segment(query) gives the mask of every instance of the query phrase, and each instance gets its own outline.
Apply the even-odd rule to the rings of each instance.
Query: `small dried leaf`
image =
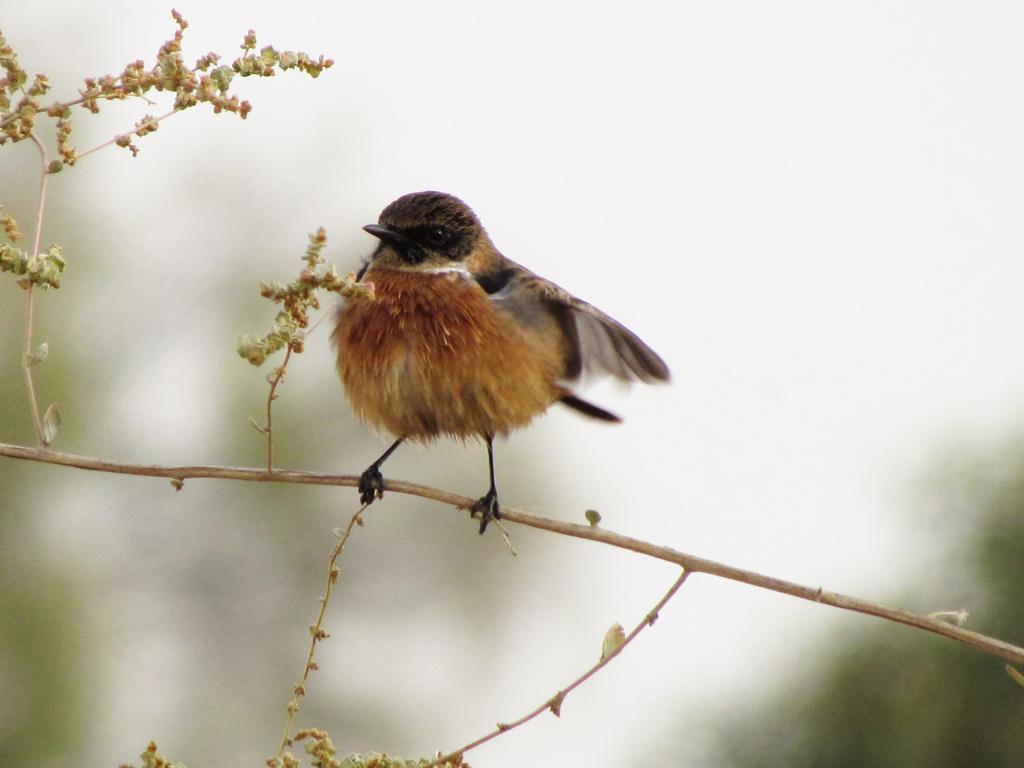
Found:
[[[960,627],[965,626],[969,613],[964,607],[956,610],[950,610],[936,611],[928,614],[929,618],[935,619],[941,621]]]
[[[548,703],[548,707],[554,716],[560,717],[561,711],[561,706],[564,701],[565,695],[565,691],[559,691]]]
[[[59,409],[59,405],[55,402],[48,407],[44,415],[42,424],[43,434],[43,444],[48,447],[55,441],[61,425],[61,418]]]
[[[28,362],[29,367],[35,366],[45,361],[48,356],[48,343],[42,342],[36,350],[29,355]]]
[[[625,639],[625,634],[624,629],[619,623],[615,623],[609,629],[604,637],[602,645],[601,661],[605,660],[617,652],[623,646]]]

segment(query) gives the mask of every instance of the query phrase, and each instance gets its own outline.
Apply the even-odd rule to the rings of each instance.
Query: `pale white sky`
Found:
[[[242,419],[233,433],[209,427],[224,408],[222,381],[249,388],[238,413],[259,412],[264,376],[232,356],[238,315],[269,318],[251,285],[293,274],[307,233],[323,224],[330,235],[329,257],[348,270],[374,245],[359,229],[399,194],[429,187],[455,193],[475,207],[500,250],[626,322],[666,358],[675,378],[669,387],[624,390],[602,383],[588,393],[627,419],[614,429],[555,412],[498,450],[529,460],[501,482],[503,503],[577,521],[585,508],[598,508],[609,528],[777,576],[877,600],[914,588],[925,560],[909,499],[929,459],[956,439],[1003,433],[1024,411],[1022,208],[1024,201],[1024,113],[1020,97],[1024,5],[992,2],[571,3],[540,3],[267,3],[178,5],[188,20],[186,59],[215,49],[230,57],[250,26],[264,43],[331,55],[337,64],[316,83],[297,75],[238,86],[256,107],[248,122],[194,112],[169,119],[136,159],[109,149],[54,182],[54,215],[75,199],[117,252],[90,253],[86,322],[75,325],[76,353],[101,356],[122,373],[101,417],[110,427],[102,444],[60,447],[155,462],[245,463],[236,444],[253,439]],[[385,727],[370,744],[346,744],[341,726],[335,735],[341,752],[372,747],[404,754],[452,748],[538,704],[590,664],[610,623],[636,623],[675,578],[668,567],[570,540],[551,543],[517,531],[523,542],[514,562],[494,545],[479,562],[509,588],[497,595],[460,582],[458,602],[509,604],[500,631],[481,641],[448,624],[450,594],[424,594],[415,613],[364,612],[343,646],[328,644],[312,698],[332,685],[381,688],[376,717],[409,728],[396,745]],[[700,577],[692,580],[630,652],[567,701],[561,720],[547,717],[468,756],[471,762],[498,768],[564,755],[565,764],[613,768],[649,750],[697,766],[708,704],[763,695],[831,627],[868,621]],[[2,30],[30,71],[50,71],[57,95],[73,93],[77,75],[106,73],[155,50],[171,29],[168,7],[98,0],[87,5],[42,0],[5,9]],[[85,750],[93,763],[126,761],[149,738],[190,731],[153,702],[133,700],[158,651],[167,669],[190,668],[189,645],[166,629],[159,644],[127,620],[119,632],[126,655],[106,662],[105,689],[125,706],[107,711]],[[360,472],[379,448],[370,440],[358,467],[331,464],[344,442],[359,434],[333,376],[326,334],[320,331],[289,380],[290,424],[325,441],[315,469]],[[464,466],[456,489],[474,495],[486,490],[484,452],[443,445],[395,456],[391,475],[442,486],[452,467]],[[51,513],[50,525],[82,532],[102,527],[103,489]],[[402,562],[363,560],[364,573],[385,606]],[[97,141],[130,125],[143,111],[124,108],[79,127]],[[310,568],[281,598],[314,606],[320,571]],[[280,709],[285,691],[269,690],[240,709]],[[100,284],[119,269],[131,279],[128,297]],[[240,748],[256,758],[273,750],[259,733]],[[123,339],[97,339],[95,323],[121,326]],[[399,526],[371,546],[401,549]],[[448,517],[410,505],[404,519]],[[457,545],[481,548],[467,524]],[[272,628],[302,640],[302,624]],[[211,697],[236,695],[230,679]],[[178,506],[180,519],[209,512]],[[333,620],[345,628],[344,597]],[[298,650],[280,663],[301,665]]]

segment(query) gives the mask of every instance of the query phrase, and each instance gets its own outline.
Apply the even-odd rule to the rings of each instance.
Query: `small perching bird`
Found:
[[[428,191],[405,195],[384,208],[377,223],[363,228],[381,241],[357,279],[374,285],[374,299],[349,301],[341,306],[332,338],[337,347],[337,368],[355,414],[362,420],[395,436],[395,442],[360,476],[360,500],[366,505],[383,494],[382,464],[405,439],[426,442],[443,435],[487,442],[491,487],[471,510],[481,518],[480,531],[501,514],[494,477],[493,438],[524,426],[557,401],[589,417],[615,423],[620,418],[574,394],[568,386],[586,370],[609,373],[625,381],[667,382],[670,372],[662,359],[630,330],[596,308],[500,254],[472,210],[459,199],[445,193]]]

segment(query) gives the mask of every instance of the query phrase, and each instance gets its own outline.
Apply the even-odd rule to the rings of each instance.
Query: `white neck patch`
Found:
[[[451,273],[456,274],[460,274],[468,277],[472,276],[468,269],[463,265],[455,265],[431,268],[420,270],[419,271],[426,274],[447,274]]]

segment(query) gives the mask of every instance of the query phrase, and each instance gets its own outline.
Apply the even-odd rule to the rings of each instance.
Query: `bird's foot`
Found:
[[[360,502],[365,505],[372,503],[376,499],[382,498],[384,487],[384,480],[379,468],[375,463],[362,473],[359,480],[358,489],[360,496]]]
[[[493,489],[486,495],[475,502],[470,509],[471,517],[480,517],[480,534],[484,533],[490,521],[500,519],[501,515],[496,491]]]

